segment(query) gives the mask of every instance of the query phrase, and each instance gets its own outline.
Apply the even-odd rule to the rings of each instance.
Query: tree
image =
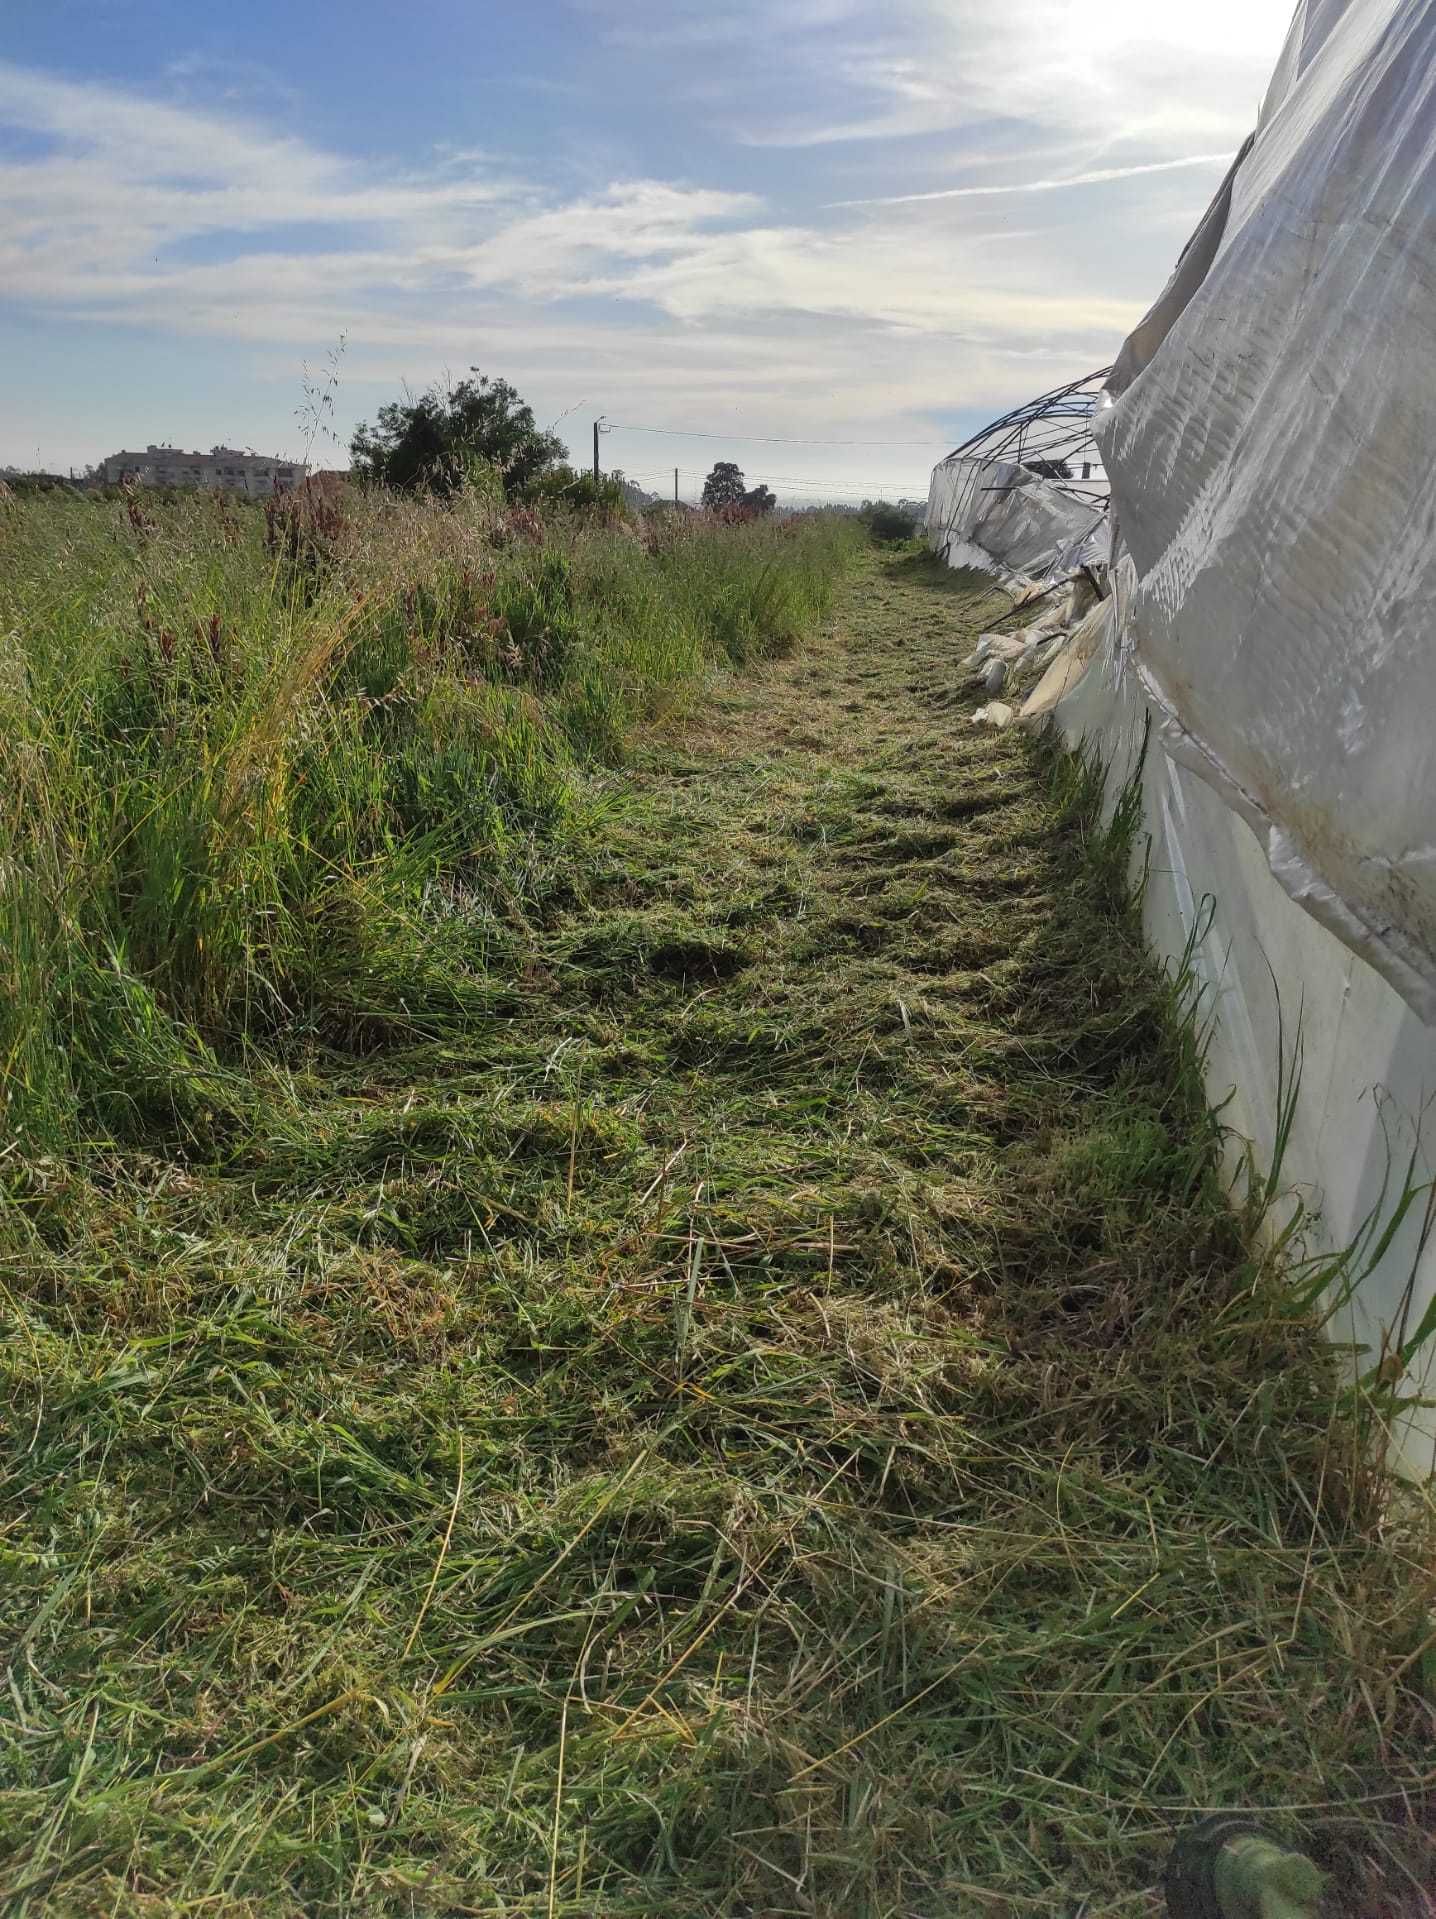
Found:
[[[589,469],[576,470],[565,463],[558,463],[529,481],[523,489],[524,500],[534,504],[548,504],[586,510],[596,508],[620,515],[628,511],[625,481],[618,473],[602,474],[596,480]]]
[[[757,515],[764,515],[772,511],[777,503],[775,494],[765,484],[760,484],[742,494],[741,504]]]
[[[567,450],[554,434],[538,429],[532,409],[509,382],[481,375],[450,388],[435,386],[407,405],[395,401],[379,409],[375,428],[361,421],[351,440],[351,455],[357,476],[402,491],[429,491],[447,497],[484,465],[497,472],[507,495],[512,498],[563,460]]]
[[[621,469],[614,469],[611,476],[621,487],[624,499],[632,511],[639,512],[651,505],[663,503],[666,496],[649,491],[624,475]]]
[[[916,516],[909,506],[895,505],[883,500],[873,502],[865,502],[861,514],[874,540],[883,543],[908,540],[914,533]]]
[[[721,460],[715,464],[704,483],[701,499],[703,507],[716,509],[741,504],[747,489],[743,473],[735,463]]]

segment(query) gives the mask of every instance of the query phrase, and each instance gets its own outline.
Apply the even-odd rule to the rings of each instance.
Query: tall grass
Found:
[[[211,1137],[235,1118],[240,1084],[220,1064],[245,1044],[295,1030],[361,1045],[389,1031],[430,1031],[488,1004],[485,952],[517,922],[547,850],[583,828],[574,769],[620,757],[627,736],[717,666],[793,644],[821,618],[852,533],[838,521],[724,527],[697,520],[643,526],[506,512],[478,492],[445,506],[355,493],[339,500],[314,492],[260,511],[211,497],[94,499],[55,495],[0,502],[0,1068],[8,1130],[53,1146],[97,1128],[115,1137]]]

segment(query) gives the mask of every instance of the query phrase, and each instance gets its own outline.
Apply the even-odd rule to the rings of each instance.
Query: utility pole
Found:
[[[600,455],[599,451],[600,421],[596,419],[593,423],[593,478],[596,484],[600,477]]]
[[[674,504],[679,505],[679,468],[674,468]]]

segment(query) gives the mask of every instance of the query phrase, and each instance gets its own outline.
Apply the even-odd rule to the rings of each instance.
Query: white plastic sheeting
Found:
[[[1426,0],[1312,0],[1298,12],[1253,139],[1157,304],[1122,350],[1094,428],[1112,486],[1116,537],[1131,559],[1132,590],[1119,612],[1123,644],[1164,724],[1169,747],[1261,835],[1272,872],[1292,897],[1381,972],[1425,1020],[1436,1019],[1436,9]]]
[[[1214,1105],[1266,1169],[1285,1140],[1280,1179],[1317,1217],[1314,1243],[1343,1248],[1391,1212],[1403,1177],[1431,1180],[1436,1079],[1436,0],[1306,0],[1298,10],[1258,124],[1160,297],[1123,347],[1094,427],[1112,489],[1110,603],[1083,622],[1026,704],[1030,719],[1052,714],[1071,741],[1097,747],[1120,779],[1153,721],[1143,776],[1143,816],[1151,847],[1144,915],[1156,951],[1195,964],[1211,1025],[1206,1075]],[[1436,1443],[1433,1352],[1409,1346],[1436,1298],[1436,1241],[1418,1204],[1332,1327],[1362,1370],[1389,1353],[1407,1361],[1402,1389],[1415,1403],[1395,1437],[1413,1469],[1430,1472]],[[1277,1081],[1299,1061],[1300,1087],[1290,1131],[1277,1108]],[[1044,554],[996,530],[998,571]]]
[[[1097,744],[1118,774],[1129,765],[1148,718],[1159,724],[1144,770],[1144,822],[1151,839],[1146,926],[1159,953],[1192,953],[1212,1022],[1207,1084],[1225,1119],[1269,1167],[1283,1129],[1275,1089],[1300,1056],[1300,1087],[1280,1180],[1319,1215],[1318,1239],[1336,1249],[1390,1215],[1403,1178],[1431,1179],[1431,1106],[1436,1093],[1436,631],[1436,7],[1423,0],[1313,0],[1299,8],[1257,128],[1154,307],[1121,350],[1095,430],[1113,488],[1113,605],[1092,664],[1053,683],[1055,715],[1070,738]],[[1361,1371],[1389,1353],[1408,1361],[1399,1386],[1414,1404],[1394,1437],[1409,1466],[1423,1474],[1433,1467],[1432,1352],[1407,1350],[1436,1296],[1436,1254],[1419,1204],[1332,1327]]]
[[[1299,1081],[1280,1171],[1280,1186],[1315,1215],[1307,1239],[1313,1254],[1351,1246],[1369,1226],[1388,1222],[1415,1149],[1417,1181],[1431,1179],[1428,1108],[1436,1088],[1436,1037],[1382,977],[1295,904],[1272,873],[1260,842],[1211,785],[1165,751],[1153,734],[1143,764],[1143,823],[1149,849],[1143,900],[1145,928],[1154,950],[1174,963],[1185,954],[1196,971],[1208,1036],[1205,1072],[1209,1096],[1229,1131],[1234,1169],[1249,1148],[1261,1173],[1272,1166],[1282,1125],[1276,1090],[1297,1068]],[[1121,670],[1116,634],[1100,613],[1080,628],[1028,704],[1051,711],[1070,742],[1099,750],[1108,762],[1112,792],[1137,762],[1152,709],[1136,676]],[[1436,1294],[1436,1245],[1422,1245],[1423,1207],[1417,1204],[1383,1256],[1332,1320],[1330,1335],[1351,1352],[1351,1372],[1360,1375],[1408,1343]],[[1396,1455],[1418,1476],[1429,1474],[1436,1459],[1436,1417],[1420,1406],[1395,1422]],[[1398,1386],[1404,1396],[1429,1398],[1436,1387],[1436,1354],[1416,1352]]]
[[[927,522],[929,542],[944,552],[951,565],[968,564],[1009,577],[1040,580],[1055,579],[1106,556],[1105,511],[1015,462],[952,455],[935,468],[931,477]]]

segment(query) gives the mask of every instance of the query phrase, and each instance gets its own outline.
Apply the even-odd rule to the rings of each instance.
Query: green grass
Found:
[[[499,549],[488,567],[528,569],[534,685],[487,669],[480,696],[531,727],[548,817],[504,800],[502,835],[443,838],[449,800],[404,815],[396,763],[428,777],[442,730],[370,690],[383,741],[365,754],[341,725],[341,697],[225,689],[186,739],[248,743],[255,711],[310,711],[337,758],[382,786],[368,813],[357,771],[310,800],[291,792],[312,734],[283,728],[284,808],[233,778],[257,810],[237,872],[296,873],[323,834],[343,892],[258,881],[223,913],[241,929],[202,989],[175,949],[84,958],[93,929],[58,912],[40,931],[74,974],[23,1053],[34,1132],[2,1161],[6,1382],[2,1906],[15,1914],[901,1915],[1146,1912],[1173,1827],[1201,1808],[1258,1805],[1319,1850],[1353,1911],[1392,1912],[1428,1872],[1430,1537],[1421,1508],[1383,1477],[1360,1409],[1338,1410],[1336,1360],[1224,1192],[1183,988],[1150,965],[1125,888],[1131,813],[1102,828],[1095,774],[1027,739],[970,728],[955,662],[997,610],[982,583],[910,559],[865,562],[824,634],[813,629],[836,564],[772,529],[747,549],[647,553],[618,534]],[[46,617],[69,621],[35,734],[75,767],[106,650],[59,583]],[[49,809],[94,847],[136,799],[88,824],[115,763]],[[582,675],[629,752],[583,750]],[[331,585],[285,614],[298,659]],[[645,666],[671,630],[693,635],[680,670]],[[441,536],[399,515],[407,564]]]
[[[262,513],[211,498],[129,503],[57,495],[0,501],[0,875],[0,1070],[10,1123],[34,1144],[72,1143],[89,1132],[207,1144],[248,1122],[243,1095],[216,1071],[215,1053],[296,1031],[349,1044],[461,1024],[489,1004],[490,950],[510,942],[557,849],[582,839],[596,813],[578,773],[620,759],[631,729],[684,699],[710,669],[795,644],[822,618],[853,534],[835,521],[721,530],[700,522],[610,529],[501,511],[471,496],[452,509],[367,495]]]

